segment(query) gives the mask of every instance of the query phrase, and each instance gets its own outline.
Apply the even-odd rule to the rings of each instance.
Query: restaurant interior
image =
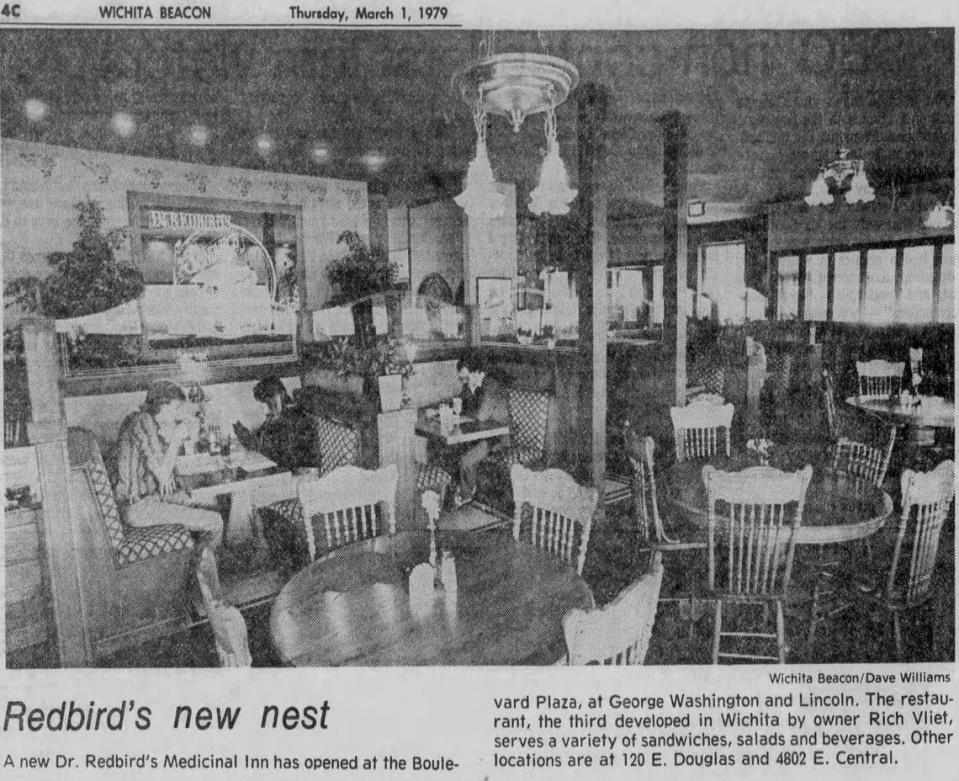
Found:
[[[597,31],[7,30],[0,32],[0,146],[4,304],[5,643],[7,668],[952,662],[954,658],[954,30]]]

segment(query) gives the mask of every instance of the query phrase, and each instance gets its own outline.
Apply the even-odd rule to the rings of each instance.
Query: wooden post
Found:
[[[606,197],[602,179],[602,171],[605,148],[604,128],[608,107],[608,91],[600,85],[588,83],[578,89],[578,120],[577,131],[578,172],[577,233],[574,254],[576,287],[579,298],[579,358],[578,429],[583,439],[583,445],[591,443],[590,449],[583,448],[579,453],[579,462],[590,452],[589,471],[595,486],[601,490],[605,470],[606,346],[607,315],[606,306],[606,272],[607,260]],[[597,267],[597,248],[601,246],[602,268]],[[588,416],[581,410],[588,406],[593,413]],[[604,466],[597,472],[597,464],[601,459]],[[595,213],[599,201],[601,214]],[[596,395],[601,392],[602,400]]]
[[[674,111],[662,116],[660,120],[663,128],[664,156],[664,269],[663,285],[664,305],[664,340],[666,349],[675,354],[674,404],[682,406],[686,403],[687,370],[686,361],[687,323],[687,231],[687,120],[680,112]]]
[[[411,529],[417,526],[416,516],[418,503],[416,487],[416,467],[414,461],[414,445],[416,409],[408,406],[399,410],[379,414],[377,420],[377,428],[379,444],[379,465],[396,464],[398,469],[398,477],[396,503],[396,517],[397,529]]]
[[[592,407],[592,467],[591,472],[594,486],[599,490],[600,498],[596,520],[600,521],[604,518],[605,500],[607,397],[607,340],[608,318],[607,295],[608,242],[607,221],[607,197],[605,189],[602,185],[594,189],[592,206],[593,228],[592,256],[593,270],[593,281],[592,300],[593,304]]]
[[[31,420],[28,427],[30,441],[36,449],[43,508],[42,514],[60,661],[63,667],[79,667],[88,666],[92,656],[84,618],[84,608],[78,573],[77,558],[78,541],[76,523],[70,502],[69,490],[70,476],[67,448],[67,430],[59,381],[60,375],[57,351],[57,339],[52,320],[30,319],[23,322],[22,327],[31,411]]]

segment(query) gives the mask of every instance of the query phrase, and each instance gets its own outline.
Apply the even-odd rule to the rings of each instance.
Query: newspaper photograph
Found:
[[[614,3],[508,3],[134,4],[0,0],[0,240],[3,292],[3,606],[0,754],[2,778],[600,778],[955,779],[955,144],[956,11],[943,4],[921,10],[858,2],[777,9],[751,3],[645,10]]]

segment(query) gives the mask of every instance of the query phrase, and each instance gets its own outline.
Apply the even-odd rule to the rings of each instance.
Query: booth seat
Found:
[[[376,468],[378,459],[377,420],[377,406],[362,395],[336,391],[317,386],[308,385],[295,392],[294,397],[298,406],[308,414],[315,424],[318,441],[319,461],[316,465],[321,476],[340,466],[355,465],[367,468]]]
[[[96,439],[90,431],[71,427],[68,433],[68,450],[71,468],[69,488],[78,526],[77,557],[85,623],[94,658],[105,656],[121,648],[176,631],[187,624],[189,617],[188,587],[195,553],[193,537],[182,525],[168,524],[137,528],[127,526],[121,519]]]

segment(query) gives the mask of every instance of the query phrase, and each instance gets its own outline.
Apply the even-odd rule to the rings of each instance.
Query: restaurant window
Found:
[[[778,259],[777,319],[783,320],[798,317],[799,263],[799,256],[785,256]]]
[[[899,301],[898,320],[905,323],[925,323],[930,321],[932,309],[934,245],[918,245],[904,248],[903,255],[902,287]]]
[[[942,259],[940,277],[937,322],[950,323],[954,322],[954,243],[942,245]]]
[[[614,268],[607,271],[609,326],[613,328],[634,328],[649,325],[651,305],[649,273],[647,269],[639,268]]]
[[[719,323],[742,323],[745,315],[745,242],[728,242],[704,245],[702,275],[699,293],[709,297],[716,307]]]
[[[822,254],[807,255],[805,268],[804,319],[808,321],[827,321],[828,277],[828,254]]]
[[[859,302],[861,253],[856,251],[835,252],[834,259],[833,297],[832,320],[840,322],[857,322],[859,318]]]
[[[896,303],[895,279],[896,251],[893,247],[881,249],[870,249],[867,254],[866,290],[863,314],[864,321],[872,323],[887,323],[892,321]]]
[[[660,265],[653,266],[652,283],[653,294],[652,303],[652,320],[653,324],[662,325],[664,321],[664,286],[663,277],[664,267]]]

